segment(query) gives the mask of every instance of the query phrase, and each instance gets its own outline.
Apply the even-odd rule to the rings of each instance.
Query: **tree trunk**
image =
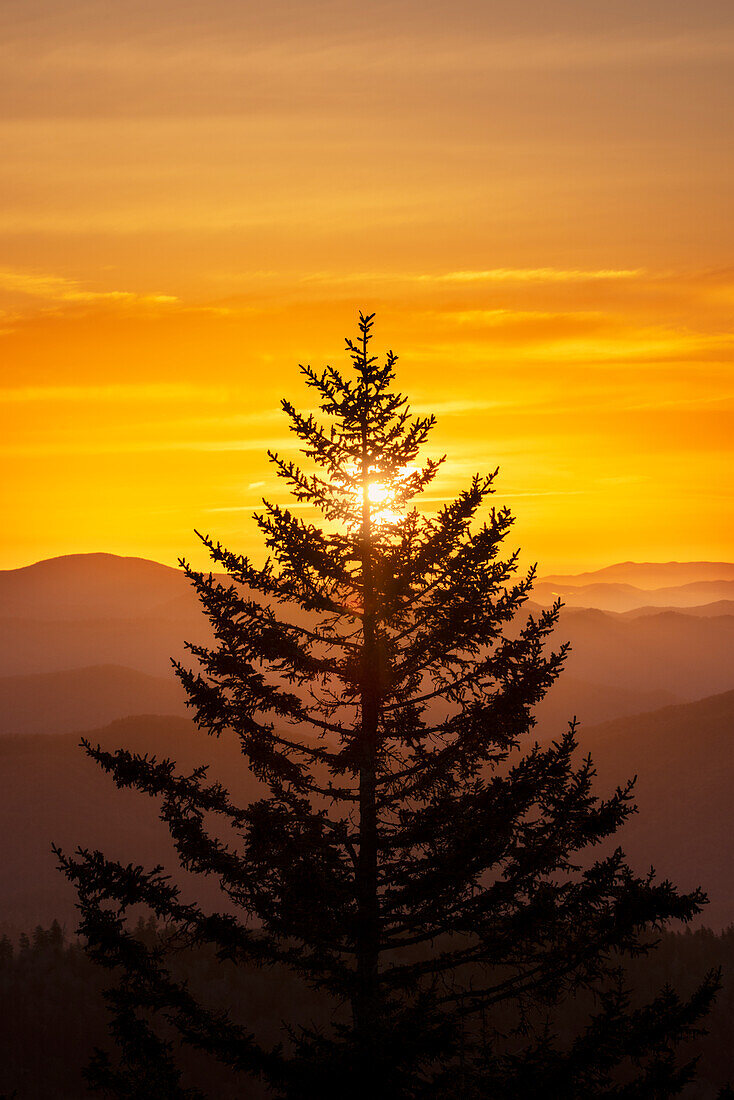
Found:
[[[379,1027],[378,986],[379,926],[377,865],[378,844],[376,800],[376,767],[379,712],[379,679],[371,543],[371,525],[366,435],[364,431],[362,453],[362,571],[363,593],[363,654],[361,700],[359,795],[360,841],[357,874],[358,925],[357,930],[357,989],[353,1007],[354,1024],[359,1054],[354,1095],[365,1098],[374,1096],[379,1083],[378,1059],[375,1044]]]

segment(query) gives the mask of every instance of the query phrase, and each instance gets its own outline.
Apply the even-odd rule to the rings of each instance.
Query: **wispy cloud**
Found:
[[[666,33],[651,29],[632,33],[559,33],[557,26],[532,35],[493,26],[494,34],[465,32],[459,20],[411,20],[407,27],[397,26],[397,14],[391,5],[391,23],[381,28],[378,20],[367,35],[354,18],[332,19],[316,33],[310,22],[291,28],[292,19],[280,20],[275,37],[251,26],[246,34],[200,36],[201,26],[176,29],[171,15],[164,32],[151,39],[122,40],[109,33],[107,19],[93,28],[78,26],[74,38],[59,49],[59,26],[54,38],[9,39],[3,50],[5,66],[21,85],[27,100],[34,102],[34,86],[27,76],[40,72],[70,94],[66,86],[74,75],[90,81],[101,75],[130,87],[133,108],[142,98],[141,93],[153,76],[161,87],[164,108],[192,104],[196,95],[228,105],[227,86],[250,89],[268,102],[277,101],[277,93],[262,88],[262,81],[276,72],[282,76],[278,83],[287,87],[298,82],[306,94],[323,74],[354,82],[365,72],[387,74],[392,82],[440,76],[459,70],[464,74],[596,69],[600,67],[677,65],[730,59],[734,53],[734,45],[729,34],[713,31]],[[178,88],[178,104],[171,81],[184,73],[201,78]],[[360,50],[356,55],[353,47],[355,33],[360,34]],[[207,76],[213,88],[200,86]]]
[[[199,386],[177,383],[150,383],[142,384],[78,385],[56,386],[35,386],[0,388],[0,402],[9,403],[42,402],[107,402],[118,403],[127,401],[134,402],[226,402],[230,396],[230,391],[224,387]]]
[[[438,417],[449,416],[461,416],[477,412],[512,407],[516,407],[520,400],[472,399],[444,401],[434,401],[428,395],[421,399],[417,398],[411,403],[416,411],[424,411],[428,413],[432,413]]]
[[[476,270],[461,270],[435,274],[424,274],[413,276],[416,281],[423,282],[450,283],[564,283],[597,281],[626,280],[640,278],[645,274],[645,269],[640,268],[632,269],[569,269],[550,267],[529,268],[519,267]]]
[[[581,323],[592,324],[608,318],[599,310],[556,311],[497,308],[493,309],[447,310],[436,312],[433,316],[456,324],[489,327],[497,327],[534,324],[551,321],[569,328],[576,327]]]
[[[179,299],[175,296],[164,294],[139,294],[134,292],[117,290],[105,291],[95,291],[85,288],[76,280],[53,274],[0,270],[0,291],[56,302],[71,303],[75,304],[82,303],[107,302],[157,304],[167,305],[177,303]]]
[[[284,439],[260,439],[245,440],[167,440],[115,441],[77,440],[73,442],[60,441],[35,444],[0,444],[0,454],[10,457],[36,457],[70,455],[101,455],[152,454],[174,452],[209,452],[213,453],[260,452],[264,454],[269,448],[285,448],[291,445],[291,441]]]
[[[503,267],[487,269],[473,269],[432,272],[363,270],[350,272],[318,271],[302,276],[303,283],[347,283],[351,284],[378,283],[434,284],[469,284],[473,283],[524,284],[580,283],[589,282],[632,280],[643,278],[649,273],[643,268],[594,268],[590,269],[547,267]],[[252,272],[252,278],[262,278],[262,273]]]

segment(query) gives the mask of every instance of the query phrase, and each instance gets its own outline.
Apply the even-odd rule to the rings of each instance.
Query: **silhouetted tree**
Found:
[[[272,556],[261,567],[205,536],[203,540],[223,578],[182,563],[215,630],[213,646],[189,646],[199,668],[176,667],[203,731],[238,736],[247,765],[263,784],[263,797],[241,807],[203,768],[179,775],[173,762],[86,745],[87,751],[117,782],[157,797],[184,868],[217,878],[230,906],[213,914],[186,900],[161,868],[128,867],[85,849],[60,861],[79,892],[81,926],[93,957],[122,975],[108,997],[119,1058],[98,1053],[89,1075],[95,1086],[115,1096],[201,1096],[182,1082],[171,1041],[175,1034],[242,1073],[258,1076],[281,1097],[662,1097],[675,1095],[692,1074],[692,1065],[678,1066],[674,1047],[696,1030],[717,985],[711,974],[689,1000],[667,987],[649,1003],[633,1005],[618,960],[649,951],[650,934],[671,917],[689,921],[705,900],[700,891],[681,896],[670,883],[633,874],[619,848],[593,859],[587,850],[612,836],[633,810],[631,782],[603,799],[594,794],[592,761],[577,759],[574,723],[551,744],[526,744],[536,705],[559,674],[567,648],[547,649],[559,607],[524,615],[535,572],[516,578],[517,555],[499,556],[513,519],[506,508],[486,509],[496,473],[479,477],[434,516],[421,515],[410,502],[433,482],[442,460],[417,463],[435,418],[414,416],[394,386],[395,355],[381,362],[369,352],[373,317],[360,315],[358,342],[347,341],[354,373],[301,368],[327,422],[281,403],[314,474],[275,453],[269,456],[300,506],[320,511],[324,524],[268,501],[256,520]],[[280,1046],[266,1045],[230,1013],[206,1008],[171,970],[167,954],[183,944],[213,944],[221,960],[289,968],[333,1004],[331,1026],[320,1028],[301,1020]],[[597,994],[583,1028],[569,1038],[554,1028],[553,1007],[577,993]],[[149,945],[132,932],[125,912],[142,903],[171,930],[168,938]]]

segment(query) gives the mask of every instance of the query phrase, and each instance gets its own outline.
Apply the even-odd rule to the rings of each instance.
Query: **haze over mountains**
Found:
[[[52,559],[21,569],[0,572],[0,733],[54,733],[83,729],[135,713],[181,714],[181,696],[171,669],[171,658],[187,659],[184,641],[206,642],[211,630],[182,571],[143,559],[94,554]],[[653,591],[632,585],[637,606],[620,614],[594,608],[564,607],[557,637],[572,642],[565,672],[538,713],[542,725],[557,724],[575,715],[588,724],[734,688],[734,600],[683,608],[654,608],[649,605],[656,592],[681,592],[670,585]],[[616,587],[618,576],[639,581],[684,580],[683,586],[733,584],[734,566],[724,563],[669,563],[658,565],[626,563],[583,576],[594,584],[573,587],[596,599],[596,590]],[[531,608],[541,600],[545,591],[567,578],[552,578],[539,581]],[[617,596],[602,593],[597,602],[612,602]],[[599,576],[612,576],[611,584],[597,582]],[[723,574],[723,581],[712,580],[711,571]]]
[[[629,855],[632,864],[640,873],[652,864],[660,877],[668,877],[684,890],[702,885],[711,900],[703,915],[704,922],[718,927],[734,922],[734,801],[731,796],[734,773],[734,690],[724,694],[623,719],[617,719],[586,731],[581,744],[592,753],[600,790],[607,790],[624,776],[638,776],[634,795],[639,812],[626,824],[617,841]]]
[[[719,601],[730,601],[734,596],[734,581],[703,581],[674,587],[645,590],[632,585],[610,584],[596,584],[580,586],[540,583],[534,589],[535,599],[542,603],[550,604],[559,597],[566,606],[589,607],[618,612],[628,612],[643,606],[653,606],[665,609],[682,607],[687,608]]]
[[[636,774],[639,811],[615,839],[629,854],[633,867],[642,874],[653,864],[661,877],[669,876],[683,889],[703,885],[711,898],[702,920],[714,927],[726,926],[734,916],[734,867],[730,840],[734,832],[734,803],[732,799],[734,692],[614,721],[584,730],[582,748],[592,751],[598,773],[597,790],[603,795]],[[71,851],[78,845],[104,850],[109,857],[150,866],[162,863],[186,889],[191,880],[180,871],[167,829],[158,818],[156,802],[137,791],[119,790],[78,747],[79,734],[0,737],[0,826],[5,842],[0,848],[0,923],[21,928],[58,917],[73,927],[75,895],[57,870],[50,840]],[[259,785],[243,766],[234,738],[209,738],[183,718],[143,716],[118,721],[90,735],[92,742],[175,759],[182,772],[209,761],[211,779],[222,779],[238,801],[255,797]],[[213,881],[197,880],[191,895],[213,905],[220,903]]]
[[[125,746],[172,756],[183,767],[208,761],[247,798],[254,784],[241,767],[237,747],[204,739],[186,718],[183,691],[171,671],[171,657],[187,658],[184,641],[208,641],[210,629],[182,572],[144,559],[97,554],[54,559],[0,574],[0,821],[6,841],[0,861],[0,888],[5,903],[0,919],[20,923],[71,915],[71,900],[54,868],[49,842],[96,844],[127,859],[176,862],[151,802],[130,792],[118,792],[78,748],[79,731],[106,727],[100,736],[110,747]],[[576,715],[583,750],[592,752],[605,788],[639,772],[639,812],[622,841],[636,860],[653,863],[686,887],[702,881],[714,899],[705,919],[721,925],[734,918],[734,869],[729,851],[734,815],[731,787],[734,774],[734,565],[727,563],[627,563],[586,574],[542,578],[534,592],[530,611],[561,593],[566,602],[556,638],[572,642],[566,670],[537,711],[539,738],[557,736]]]
[[[171,677],[171,658],[185,655],[184,638],[195,642],[208,636],[207,625],[191,587],[182,571],[144,559],[119,557],[107,554],[89,554],[50,559],[21,569],[0,572],[0,674],[10,676],[85,668],[98,665],[117,665],[155,676]]]
[[[603,583],[628,584],[644,589],[653,589],[685,585],[701,581],[734,580],[734,563],[720,562],[688,562],[640,563],[629,561],[614,564],[590,572],[563,575],[559,574],[546,575],[540,578],[541,582],[546,583],[576,585],[585,585]]]
[[[690,608],[702,605],[734,600],[734,566],[728,563],[635,563],[629,562],[574,576],[557,575],[540,578],[534,589],[534,599],[542,604],[548,604],[560,597],[566,606],[586,607],[619,612],[630,612],[644,607],[673,608]]]
[[[100,665],[79,669],[5,677],[0,677],[0,731],[22,734],[64,733],[103,726],[122,716],[137,714],[183,715],[186,711],[184,690],[175,676],[155,677],[136,670],[115,665]]]
[[[79,747],[79,733],[53,735],[0,737],[0,834],[5,839],[0,848],[0,923],[22,930],[57,916],[73,928],[75,894],[57,870],[51,842],[71,851],[79,845],[103,850],[108,857],[150,866],[163,862],[171,872],[179,866],[167,828],[158,820],[156,802],[137,791],[116,789],[113,783]],[[92,741],[112,750],[119,747],[175,759],[183,772],[203,763],[211,763],[211,777],[224,780],[236,798],[247,799],[257,790],[258,784],[241,764],[242,759],[232,738],[207,738],[188,719],[147,715],[118,721],[90,735]],[[197,882],[197,897],[215,897],[215,887],[208,896]],[[186,882],[186,875],[179,873],[176,880]]]

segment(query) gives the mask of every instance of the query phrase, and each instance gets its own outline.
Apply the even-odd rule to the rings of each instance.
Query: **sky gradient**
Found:
[[[732,113],[734,106],[734,9],[729,2],[479,3],[269,3],[64,3],[5,0],[0,18],[0,88],[3,96],[0,232],[0,448],[3,452],[1,568],[63,553],[104,550],[174,562],[180,553],[197,558],[194,526],[248,553],[259,545],[250,516],[263,493],[284,499],[267,466],[265,447],[288,445],[277,401],[307,402],[297,363],[344,363],[343,336],[353,333],[357,308],[377,312],[376,345],[399,353],[399,382],[419,409],[439,416],[432,452],[449,456],[427,507],[454,493],[475,472],[500,466],[497,499],[517,512],[516,543],[548,573],[628,559],[733,559],[734,257]]]

